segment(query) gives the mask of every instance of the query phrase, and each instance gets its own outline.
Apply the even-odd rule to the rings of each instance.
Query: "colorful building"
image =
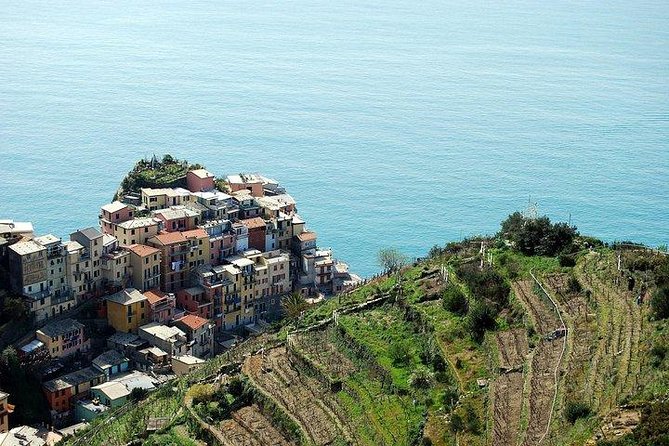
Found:
[[[265,236],[266,224],[263,218],[258,217],[239,221],[248,228],[248,249],[255,249],[261,252],[265,251]]]
[[[149,320],[149,309],[147,297],[138,290],[134,288],[127,288],[105,298],[108,323],[118,331],[129,333],[137,333],[139,326],[146,324]]]
[[[103,286],[106,292],[113,292],[132,285],[131,282],[132,275],[131,256],[130,252],[120,248],[118,241],[116,238],[108,234],[103,234],[103,250],[101,258],[101,267],[103,282]]]
[[[195,230],[160,234],[148,240],[148,244],[161,251],[161,290],[168,292],[173,292],[187,286],[190,273],[200,266],[210,262],[210,253],[209,235],[201,228]]]
[[[96,369],[105,374],[106,379],[108,380],[115,375],[128,371],[129,367],[129,359],[123,354],[116,350],[108,350],[95,358],[92,363],[92,366]]]
[[[161,221],[154,217],[143,217],[121,222],[117,224],[112,224],[113,236],[118,239],[120,246],[124,247],[136,244],[146,244],[147,240],[159,233],[161,226]]]
[[[108,407],[113,409],[122,406],[129,400],[131,392],[122,382],[106,382],[91,388],[91,397]]]
[[[151,290],[146,291],[143,293],[147,298],[149,305],[149,320],[152,322],[164,323],[172,320],[175,314],[176,306],[176,296],[172,293],[165,293],[156,288]]]
[[[102,290],[101,258],[103,247],[103,234],[96,228],[91,227],[82,229],[70,234],[70,240],[78,243],[85,248],[82,254],[85,267],[88,271],[84,273],[85,275],[83,286],[86,293],[90,295],[99,295]]]
[[[118,224],[130,220],[134,217],[134,210],[128,205],[117,201],[114,202],[101,207],[101,213],[99,217],[100,225],[102,232],[110,235],[114,235],[114,227]]]
[[[85,336],[84,325],[72,319],[68,318],[50,323],[36,331],[36,338],[43,343],[52,358],[60,358],[69,356],[79,352],[83,353],[88,351],[90,347],[90,340]]]
[[[132,284],[137,290],[144,291],[160,287],[161,267],[161,251],[157,248],[146,245],[138,244],[134,244],[127,247],[130,254],[130,264],[132,268]]]
[[[188,354],[190,351],[188,341],[185,332],[176,327],[171,327],[154,322],[140,327],[138,332],[139,336],[153,346],[167,353],[168,357],[172,357],[178,355]]]
[[[214,325],[209,320],[196,315],[191,314],[183,317],[175,321],[175,326],[185,332],[190,345],[191,355],[201,358],[210,358],[214,353]]]
[[[153,212],[154,217],[160,221],[162,230],[168,232],[185,231],[195,229],[201,220],[201,213],[189,208],[182,206],[173,206],[173,207],[157,210]]]
[[[206,170],[204,169],[198,169],[187,172],[186,178],[188,190],[192,192],[207,191],[211,190],[215,188],[214,179],[214,175]]]
[[[14,410],[14,406],[8,403],[9,394],[4,392],[0,391],[0,433],[5,433],[9,431],[9,416]]]
[[[101,372],[92,367],[88,367],[49,381],[43,383],[43,389],[51,410],[57,413],[62,414],[73,409],[75,400],[81,398],[88,396],[91,388],[105,381],[105,375]]]

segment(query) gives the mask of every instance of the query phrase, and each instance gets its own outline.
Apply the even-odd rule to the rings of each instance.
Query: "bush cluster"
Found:
[[[442,297],[442,304],[444,309],[452,313],[462,316],[466,315],[468,310],[468,302],[466,297],[460,288],[460,287],[454,285],[450,285],[445,290]]]
[[[591,415],[591,410],[589,406],[583,402],[579,402],[569,401],[566,405],[564,414],[565,418],[569,423],[574,424],[578,419],[582,418],[586,418]]]
[[[527,218],[519,212],[515,212],[502,222],[498,237],[504,240],[508,240],[517,250],[526,255],[533,256],[533,255],[554,256],[572,251],[574,239],[578,235],[577,228],[566,223],[552,223],[546,215],[535,219]]]

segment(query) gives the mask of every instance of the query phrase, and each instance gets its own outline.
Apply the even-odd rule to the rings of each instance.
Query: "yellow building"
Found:
[[[130,259],[130,253],[120,248],[117,239],[109,234],[104,234],[103,239],[103,253],[101,257],[101,268],[103,280],[103,285],[108,288],[118,289],[129,286],[132,271]]]
[[[107,315],[108,323],[118,331],[131,333],[137,333],[139,326],[149,323],[149,311],[148,300],[141,292],[134,288],[128,288],[114,294],[106,297]]]
[[[224,265],[224,270],[227,278],[234,283],[233,292],[229,293],[224,296],[224,317],[225,329],[235,328],[246,324],[254,322],[255,280],[254,261],[243,257],[230,258],[231,265]]]
[[[160,230],[160,220],[152,217],[144,217],[111,224],[112,235],[117,238],[120,246],[128,246],[136,244],[145,244],[148,239],[157,235]]]
[[[132,267],[132,280],[133,286],[143,292],[152,289],[160,287],[160,275],[161,253],[158,249],[150,246],[139,244],[131,245],[127,248],[130,253],[130,263]]]
[[[183,205],[193,202],[193,198],[191,194],[187,189],[179,188],[162,188],[158,189],[146,188],[141,188],[141,196],[142,204],[148,209],[152,211],[169,207]]]

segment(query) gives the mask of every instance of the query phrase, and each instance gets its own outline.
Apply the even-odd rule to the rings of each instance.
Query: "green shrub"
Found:
[[[573,255],[561,254],[558,259],[559,259],[559,263],[560,267],[574,267],[576,264],[576,260],[574,256]]]
[[[481,431],[481,421],[474,409],[470,404],[465,407],[465,415],[464,420],[465,422],[466,430],[474,434],[479,434]]]
[[[667,354],[667,346],[662,344],[654,344],[650,351],[651,359],[651,365],[654,367],[659,367],[664,360]]]
[[[432,373],[426,368],[420,365],[411,375],[409,378],[409,383],[413,388],[418,389],[425,389],[430,387],[434,381],[434,377]]]
[[[496,323],[495,319],[496,315],[495,311],[487,305],[478,303],[469,312],[467,324],[472,338],[475,342],[480,343],[483,341],[486,330],[494,330],[496,327]]]
[[[582,402],[569,401],[566,405],[564,413],[565,418],[569,423],[574,424],[578,419],[582,418],[586,418],[591,415],[591,410],[589,406]]]
[[[486,302],[494,306],[498,312],[502,308],[507,306],[510,291],[510,287],[504,278],[492,268],[488,267],[480,270],[478,266],[473,264],[466,264],[458,266],[457,275],[465,282],[469,289],[473,298],[479,302]]]
[[[228,391],[233,397],[237,398],[243,394],[245,389],[244,382],[238,377],[233,377],[228,384]]]
[[[459,398],[459,394],[456,386],[450,386],[441,393],[439,397],[439,402],[442,408],[448,412],[451,412],[455,407],[457,403]]]
[[[133,388],[130,394],[130,399],[134,401],[138,401],[142,400],[148,396],[148,390],[144,388],[138,387],[134,388]]]
[[[456,412],[452,414],[450,421],[450,425],[451,431],[457,433],[457,432],[461,432],[465,430],[465,424],[463,419],[461,415]]]
[[[192,399],[193,404],[203,403],[211,401],[215,392],[214,391],[214,387],[210,384],[196,384],[191,386],[188,392],[189,395]]]
[[[581,284],[575,276],[570,276],[568,282],[567,287],[568,285],[568,290],[573,293],[579,293],[581,292],[583,288]]]
[[[669,318],[669,286],[663,286],[656,291],[652,297],[651,302],[651,306],[653,314],[656,319],[662,319]]]
[[[452,285],[447,287],[443,294],[442,301],[443,308],[452,313],[462,316],[467,315],[468,306],[468,302],[466,297],[462,291],[458,286]]]
[[[395,365],[406,365],[410,363],[411,357],[411,350],[408,344],[402,341],[398,341],[391,344],[389,348],[389,354],[391,359]]]

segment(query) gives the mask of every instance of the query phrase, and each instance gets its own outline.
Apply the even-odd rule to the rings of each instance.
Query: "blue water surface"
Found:
[[[375,255],[380,247],[394,246],[413,256],[424,254],[431,246],[472,234],[494,232],[506,214],[525,207],[530,196],[550,218],[573,221],[582,231],[608,240],[631,239],[654,245],[669,242],[669,3],[665,1],[507,1],[501,2],[300,0],[272,1],[21,1],[1,3],[0,21],[0,217],[34,221],[37,231],[65,236],[77,228],[97,224],[98,208],[111,198],[121,178],[139,157],[168,153],[204,164],[218,175],[257,170],[282,182],[297,199],[300,213],[319,234],[319,241],[365,276],[376,272]]]

